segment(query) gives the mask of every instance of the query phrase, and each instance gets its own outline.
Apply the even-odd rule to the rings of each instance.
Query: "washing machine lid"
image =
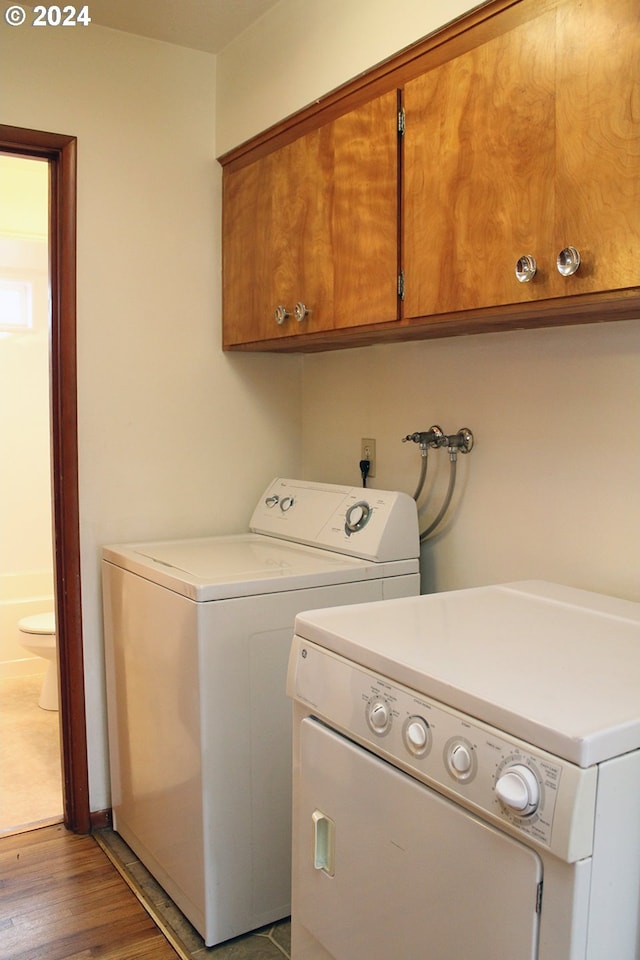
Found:
[[[378,563],[289,542],[258,534],[243,534],[207,538],[107,546],[103,548],[103,559],[196,601],[209,601],[347,583],[418,572],[418,560],[408,560]]]
[[[524,582],[301,613],[296,619],[295,633],[364,666],[565,759],[584,767],[640,748],[640,604],[543,582]]]

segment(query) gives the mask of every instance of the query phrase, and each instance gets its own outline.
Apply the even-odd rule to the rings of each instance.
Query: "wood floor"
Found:
[[[177,955],[97,843],[90,837],[73,835],[60,824],[0,839],[0,960],[176,960]]]

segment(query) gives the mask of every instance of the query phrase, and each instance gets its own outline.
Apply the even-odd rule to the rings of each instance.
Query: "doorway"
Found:
[[[81,609],[76,375],[76,138],[0,124],[0,153],[47,160],[49,170],[50,383],[51,427],[52,514],[55,547],[54,566],[60,695],[60,736],[62,767],[63,820],[67,829],[86,834],[92,829],[89,801]]]
[[[61,780],[55,635],[34,632],[54,629],[54,597],[50,449],[50,419],[48,162],[42,159],[0,154],[0,440],[3,468],[0,472],[0,833],[13,832],[62,819]]]

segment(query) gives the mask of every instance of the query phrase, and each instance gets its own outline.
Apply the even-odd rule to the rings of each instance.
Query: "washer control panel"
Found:
[[[597,772],[596,767],[584,770],[411,689],[393,682],[297,636],[292,647],[287,693],[308,708],[308,712],[440,792],[516,835],[521,835],[569,860],[588,856],[591,851]]]
[[[271,483],[258,502],[250,522],[250,531],[326,549],[377,562],[417,559],[419,555],[419,539],[417,509],[414,499],[405,493],[278,478]]]

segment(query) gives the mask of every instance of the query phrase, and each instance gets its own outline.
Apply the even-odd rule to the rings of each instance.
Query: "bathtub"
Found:
[[[34,573],[0,574],[0,679],[24,676],[44,673],[47,664],[43,658],[30,655],[20,644],[18,625],[19,620],[26,616],[41,613],[54,609],[53,575],[51,571],[43,571]]]

